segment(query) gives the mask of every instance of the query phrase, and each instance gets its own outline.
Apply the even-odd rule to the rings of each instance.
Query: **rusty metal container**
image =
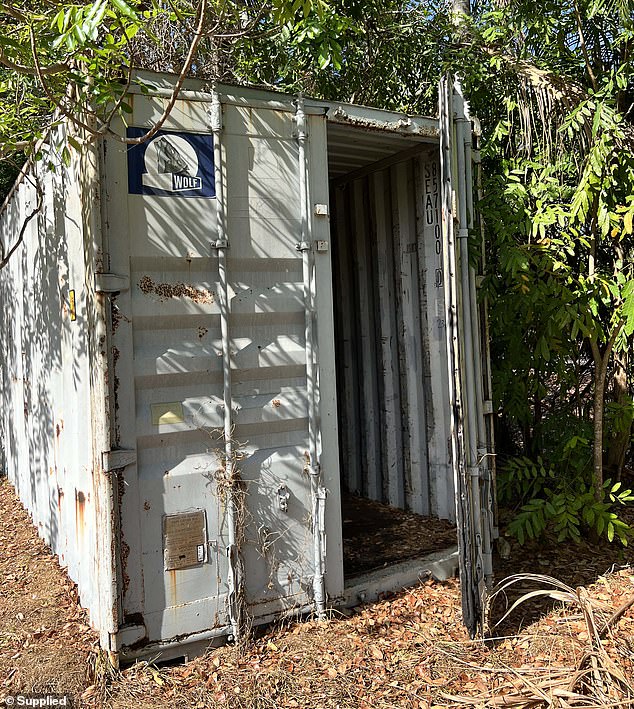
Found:
[[[447,152],[456,139],[455,129],[439,120],[231,86],[207,87],[191,80],[161,129],[151,140],[133,146],[108,137],[73,154],[69,167],[57,156],[55,135],[42,148],[47,158],[24,169],[0,216],[0,237],[5,253],[25,231],[9,265],[0,273],[1,322],[2,463],[39,531],[75,582],[104,648],[128,658],[159,652],[164,657],[186,655],[243,631],[244,625],[354,602],[416,580],[425,566],[420,563],[369,579],[343,579],[341,489],[423,514],[458,521],[462,555],[475,553],[464,540],[474,537],[456,495],[466,468],[460,442],[465,424],[460,413],[460,353],[454,348],[464,329],[446,319],[472,297],[453,281],[456,159]],[[116,128],[131,140],[145,133],[160,114],[174,82],[168,75],[139,74],[145,90],[133,89],[129,125]]]

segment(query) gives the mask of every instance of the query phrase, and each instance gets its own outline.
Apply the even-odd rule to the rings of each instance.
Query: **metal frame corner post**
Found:
[[[104,236],[103,231],[101,181],[101,157],[102,141],[90,143],[82,154],[84,163],[81,177],[85,216],[84,247],[92,256],[86,260],[85,286],[88,300],[92,306],[86,308],[89,314],[88,335],[92,362],[90,387],[91,393],[91,403],[93,462],[96,510],[96,540],[95,561],[98,583],[98,605],[100,640],[102,647],[116,654],[117,648],[116,638],[121,620],[118,565],[118,541],[115,537],[118,529],[117,521],[119,512],[115,486],[118,479],[118,471],[105,471],[103,464],[103,452],[111,449],[113,409],[111,399],[110,353],[111,339],[110,301],[107,293],[97,290],[95,275],[96,254],[102,250]],[[117,659],[114,655],[110,657],[116,665]]]

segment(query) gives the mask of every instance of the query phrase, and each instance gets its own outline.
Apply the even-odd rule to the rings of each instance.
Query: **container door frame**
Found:
[[[467,391],[465,377],[465,332],[464,321],[472,312],[470,295],[461,289],[460,276],[462,266],[469,268],[465,251],[461,255],[456,232],[460,225],[458,212],[459,164],[464,168],[464,162],[458,161],[458,150],[465,150],[455,125],[460,120],[467,121],[463,110],[458,117],[455,109],[466,104],[451,78],[445,76],[439,85],[440,161],[441,165],[444,272],[450,403],[450,446],[456,493],[456,513],[463,620],[472,638],[486,626],[487,595],[492,579],[491,556],[491,542],[494,535],[493,522],[493,509],[488,458],[492,452],[490,442],[486,447],[487,453],[482,453],[480,448],[475,461],[469,449],[465,407],[477,405],[475,391]],[[471,165],[462,179],[467,191],[474,187],[465,179],[471,175]],[[481,318],[475,322],[474,337],[480,337]],[[487,366],[483,369],[488,373],[488,346],[484,356]],[[460,242],[466,244],[466,238]]]

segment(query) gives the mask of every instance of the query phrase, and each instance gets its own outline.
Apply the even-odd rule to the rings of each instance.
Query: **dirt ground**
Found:
[[[443,583],[431,582],[344,614],[335,612],[325,621],[311,620],[275,628],[242,646],[222,647],[186,664],[168,667],[142,662],[121,671],[108,670],[72,585],[36,534],[9,483],[0,480],[0,699],[26,692],[71,693],[75,706],[120,709],[233,707],[243,709],[298,707],[309,709],[371,709],[476,706],[554,707],[627,706],[634,704],[634,611],[628,604],[634,597],[634,554],[611,544],[562,546],[549,539],[519,547],[513,543],[509,560],[497,559],[498,577],[522,571],[553,575],[570,586],[556,589],[556,598],[537,597],[513,611],[488,641],[470,640],[461,623],[459,585],[455,578]],[[504,614],[506,600],[547,585],[543,579],[522,577],[514,587],[499,595],[491,611],[492,624]],[[634,509],[627,512],[634,523]]]

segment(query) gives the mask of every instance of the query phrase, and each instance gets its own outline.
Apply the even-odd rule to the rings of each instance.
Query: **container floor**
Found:
[[[367,499],[344,493],[342,501],[343,525],[344,572],[347,579],[400,562],[415,558],[450,547],[457,543],[455,525],[445,520],[420,515]]]

